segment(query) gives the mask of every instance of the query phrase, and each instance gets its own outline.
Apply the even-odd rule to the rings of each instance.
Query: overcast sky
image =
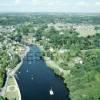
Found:
[[[100,12],[100,0],[0,0],[0,12]]]

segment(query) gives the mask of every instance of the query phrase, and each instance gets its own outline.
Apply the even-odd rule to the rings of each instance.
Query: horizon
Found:
[[[54,13],[58,14],[56,13],[61,14],[100,14],[100,12],[59,12],[47,11],[49,12],[45,11],[41,11],[43,12],[37,11],[38,12],[32,11],[5,11],[1,12],[0,10],[0,14],[7,13]]]

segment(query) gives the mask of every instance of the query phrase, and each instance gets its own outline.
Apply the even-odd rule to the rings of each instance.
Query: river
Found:
[[[30,51],[28,52],[26,56],[23,60],[23,63],[19,70],[16,72],[17,76],[16,77],[20,90],[22,98],[22,100],[69,100],[68,96],[69,94],[67,93],[69,93],[67,89],[65,87],[62,79],[55,75],[53,71],[48,67],[43,59],[40,59],[41,54],[39,48],[37,46],[33,45],[33,47],[31,44],[30,49]],[[51,89],[51,87],[54,93],[54,95],[50,95],[49,90]]]

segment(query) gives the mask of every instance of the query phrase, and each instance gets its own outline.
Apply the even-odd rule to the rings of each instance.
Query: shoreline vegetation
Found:
[[[64,70],[63,68],[59,67],[59,65],[57,63],[50,59],[50,57],[44,56],[43,57],[43,58],[47,66],[54,71],[54,75],[55,73],[56,75],[64,80],[64,84],[66,88],[67,90],[68,88],[68,95],[70,99],[70,91],[66,83],[64,78],[64,74],[67,75],[71,74],[70,73],[70,70]],[[41,52],[41,53],[45,52],[45,51],[43,47],[44,46],[42,46],[38,43],[33,43],[36,45],[40,48]]]
[[[21,95],[19,87],[16,79],[14,75],[17,75],[14,73],[16,73],[23,63],[23,59],[29,51],[31,49],[27,46],[26,45],[25,49],[26,47],[25,52],[21,57],[21,62],[18,64],[17,65],[15,68],[9,71],[8,70],[7,77],[7,78],[5,86],[4,95],[3,96],[9,100],[14,98],[15,99],[17,100],[21,100]],[[10,85],[11,86],[15,87],[13,89],[15,88],[16,89],[15,94],[16,95],[12,95],[12,91],[14,90],[9,90]],[[15,98],[13,97],[17,97]],[[11,99],[9,99],[9,98],[10,98]]]
[[[66,88],[70,89],[69,90],[69,96],[71,99],[72,100],[99,100],[100,93],[98,88],[100,88],[100,80],[99,76],[100,76],[99,69],[100,49],[98,43],[99,33],[96,34],[92,36],[86,37],[83,39],[87,39],[87,42],[88,46],[86,45],[85,44],[86,48],[78,48],[76,49],[74,46],[76,45],[71,46],[73,47],[69,49],[64,49],[58,50],[60,49],[53,49],[56,48],[51,45],[54,45],[55,47],[55,44],[50,42],[50,39],[49,42],[48,40],[46,45],[41,42],[45,40],[35,41],[37,42],[35,42],[40,49],[43,55],[42,55],[47,65],[52,69],[53,69],[54,73],[63,78]],[[88,41],[90,40],[92,41],[91,44],[88,44],[89,43]],[[72,37],[75,38],[79,39],[82,37]],[[84,46],[80,43],[79,42],[79,46],[82,45],[82,47]],[[58,44],[59,47],[59,43],[55,43]],[[54,38],[53,35],[52,38]],[[57,40],[53,41],[54,42]],[[91,39],[92,37],[93,39]],[[94,39],[94,41],[92,40]],[[95,81],[97,82],[94,82]],[[95,91],[92,91],[93,90]]]
[[[74,98],[75,95],[73,93],[72,91],[70,91],[71,89],[70,83],[68,83],[69,81],[66,82],[66,78],[68,78],[70,76],[71,70],[68,69],[67,70],[64,70],[62,67],[59,66],[59,64],[56,62],[50,59],[50,57],[47,56],[43,56],[43,57],[47,65],[48,65],[49,68],[51,68],[54,71],[54,73],[60,77],[64,80],[64,84],[65,84],[66,89],[68,89],[69,90],[69,97],[71,100],[77,100],[77,98]],[[81,52],[86,53],[86,52],[94,52],[94,51],[99,53],[100,52],[100,49],[91,49],[91,50],[87,51],[84,52],[84,51]],[[37,45],[40,48],[41,52],[47,52],[43,49],[43,46],[40,45],[40,44],[37,43]],[[99,78],[96,79],[100,82]],[[98,86],[95,87],[100,88]],[[96,94],[98,96],[99,93],[98,94]],[[78,99],[78,100],[81,100],[81,99]],[[99,89],[97,91],[99,91]],[[95,100],[94,98],[93,100]],[[79,93],[77,94],[78,95]],[[88,99],[91,100],[91,99]],[[65,78],[65,77],[67,77]],[[99,70],[98,70],[99,71]]]

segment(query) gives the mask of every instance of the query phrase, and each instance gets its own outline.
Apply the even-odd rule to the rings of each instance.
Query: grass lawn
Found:
[[[15,82],[14,77],[10,77],[8,81],[8,85],[6,91],[5,97],[6,97],[10,100],[16,100],[14,99],[19,100],[18,91],[16,87],[16,83]]]

